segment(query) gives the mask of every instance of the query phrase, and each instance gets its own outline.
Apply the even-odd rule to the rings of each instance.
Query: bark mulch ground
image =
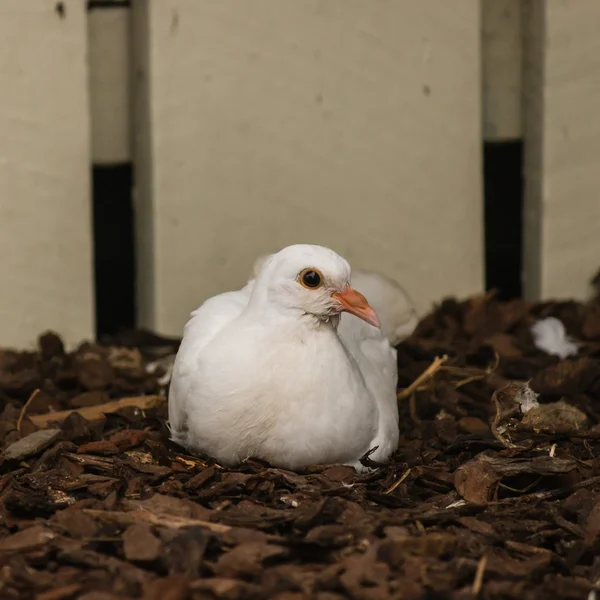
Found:
[[[251,461],[238,469],[224,469],[207,458],[192,457],[167,440],[165,398],[169,360],[179,343],[142,332],[119,336],[100,344],[86,344],[67,354],[59,337],[49,332],[40,337],[37,352],[0,351],[0,598],[38,600],[139,598],[171,600],[211,598],[301,600],[415,598],[464,599],[593,599],[600,584],[600,339],[600,304],[499,302],[489,295],[462,302],[447,299],[422,321],[414,335],[399,347],[400,444],[392,464],[362,476],[344,466],[317,466],[299,474]],[[577,356],[562,361],[535,348],[529,328],[535,321],[549,316],[560,318],[580,347]],[[534,390],[541,405],[524,413],[518,400],[534,399]]]

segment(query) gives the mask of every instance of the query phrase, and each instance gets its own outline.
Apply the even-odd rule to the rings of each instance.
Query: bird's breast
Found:
[[[204,380],[203,393],[203,425],[207,430],[235,432],[239,440],[244,440],[250,454],[266,456],[287,451],[290,455],[310,457],[314,454],[334,462],[340,461],[366,447],[376,431],[378,419],[378,409],[365,386],[363,377],[338,339],[306,335],[292,339],[257,340],[253,346],[237,347],[230,352],[226,366],[219,368],[208,360],[199,379]]]

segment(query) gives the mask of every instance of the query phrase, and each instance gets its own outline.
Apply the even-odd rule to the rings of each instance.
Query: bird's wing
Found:
[[[396,392],[397,382],[397,353],[394,347],[411,334],[418,323],[418,316],[410,298],[398,283],[376,272],[364,271],[353,271],[352,280],[353,287],[365,296],[380,318],[381,329],[376,328],[352,315],[344,314],[341,319],[338,330],[341,340],[354,357],[364,378],[367,387],[378,407],[379,413],[379,426],[377,435],[372,444],[379,447],[372,457],[387,456],[396,449],[399,435],[398,422],[398,409]]]
[[[172,382],[169,392],[169,425],[176,440],[176,433],[182,430],[185,411],[185,400],[190,390],[199,355],[202,351],[226,325],[240,316],[249,301],[254,281],[250,281],[245,287],[239,290],[223,293],[208,299],[199,308],[192,312],[189,320],[185,327],[182,341],[174,364]]]
[[[182,344],[186,341],[193,345],[195,352],[200,352],[218,333],[224,327],[234,319],[238,318],[248,303],[254,282],[250,281],[243,289],[220,294],[207,300],[197,309],[191,313],[190,319],[184,329],[184,334]]]
[[[357,363],[371,396],[377,404],[379,412],[379,428],[377,436],[373,444],[379,446],[377,455],[387,455],[396,448],[398,440],[398,411],[396,394],[397,380],[397,353],[383,332],[352,315],[343,314],[337,331],[340,338]]]

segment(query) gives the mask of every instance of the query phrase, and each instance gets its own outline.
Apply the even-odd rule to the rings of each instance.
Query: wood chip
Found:
[[[35,525],[5,538],[0,539],[0,553],[15,552],[35,549],[48,543],[56,537],[56,534],[49,529],[40,525]]]
[[[46,426],[50,423],[60,423],[73,413],[77,413],[90,422],[103,418],[105,414],[117,412],[118,410],[129,407],[136,408],[140,410],[147,410],[162,405],[167,399],[163,396],[152,395],[154,396],[148,396],[125,398],[108,402],[103,404],[62,411],[40,415],[35,415],[29,418],[37,426],[42,427]]]
[[[49,446],[59,438],[62,433],[60,429],[47,429],[34,432],[12,444],[4,451],[4,457],[8,460],[21,460],[35,455],[39,453]]]

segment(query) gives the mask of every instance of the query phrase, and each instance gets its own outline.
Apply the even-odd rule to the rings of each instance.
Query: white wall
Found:
[[[0,159],[0,346],[28,345],[34,342],[38,334],[48,328],[59,330],[68,342],[78,341],[93,334],[93,307],[90,196],[90,148],[87,67],[87,35],[85,3],[80,0],[63,0],[63,15],[57,13],[55,1],[2,0],[0,7]]]
[[[132,79],[133,75],[131,60],[131,11],[129,6],[118,4],[108,9],[99,7],[88,12],[88,46],[90,93],[90,112],[92,128],[92,160],[95,165],[109,165],[127,162],[132,159],[131,142],[132,135],[131,124],[132,111],[131,100]]]
[[[600,266],[600,5],[596,0],[579,0],[575,2],[542,2],[534,0],[527,2],[525,72],[526,146],[527,152],[525,170],[527,182],[525,238],[526,246],[525,281],[527,295],[531,298],[566,297],[585,298],[590,290],[588,282]]]
[[[255,0],[251,3],[238,0],[133,0],[132,5],[88,11],[82,0],[1,0],[0,5],[0,275],[0,345],[30,346],[41,331],[53,327],[72,343],[94,335],[90,179],[91,164],[115,164],[135,158],[140,324],[178,335],[190,311],[209,295],[243,284],[257,255],[293,242],[306,241],[332,246],[359,267],[378,269],[402,281],[423,311],[446,294],[464,296],[483,287],[481,142],[525,139],[526,212],[524,277],[528,297],[585,297],[600,256],[600,116],[600,4],[595,0],[572,2],[533,0],[454,0],[452,10],[440,10],[440,0]]]
[[[405,283],[422,311],[446,294],[466,295],[482,289],[481,95],[480,90],[480,13],[478,0],[461,0],[442,12],[438,0],[371,0],[256,0],[252,2],[197,0],[136,1],[134,7],[136,54],[136,153],[141,313],[143,324],[171,334],[179,334],[189,312],[208,296],[243,284],[257,255],[294,242],[320,243],[336,249],[358,267],[377,268]]]
[[[523,133],[522,114],[522,83],[523,31],[522,24],[523,0],[481,0],[482,12],[482,60],[483,64],[482,81],[483,121],[483,134],[486,141],[497,142],[520,139]]]

